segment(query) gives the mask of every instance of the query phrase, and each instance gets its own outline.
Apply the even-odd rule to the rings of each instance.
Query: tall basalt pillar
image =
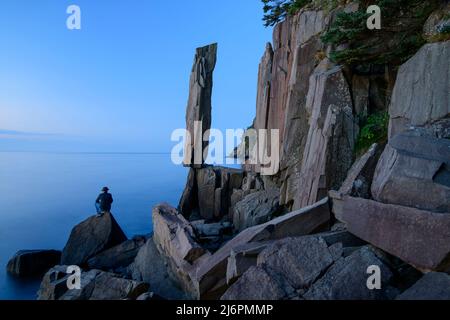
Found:
[[[189,97],[186,113],[186,128],[190,135],[186,140],[184,152],[184,165],[188,167],[199,168],[204,164],[203,154],[207,152],[209,136],[205,136],[205,132],[209,130],[211,125],[211,110],[212,106],[211,102],[213,83],[213,72],[215,68],[217,55],[217,44],[212,44],[207,46],[196,49],[196,52],[190,78]]]

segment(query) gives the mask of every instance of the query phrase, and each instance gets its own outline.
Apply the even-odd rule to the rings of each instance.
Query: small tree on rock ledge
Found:
[[[299,11],[303,7],[311,2],[311,0],[262,0],[264,7],[263,9],[265,14],[263,19],[265,27],[272,26],[283,20],[289,15],[293,15]]]

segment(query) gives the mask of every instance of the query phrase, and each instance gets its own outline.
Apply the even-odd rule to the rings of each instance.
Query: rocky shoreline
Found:
[[[156,205],[152,212],[154,231],[151,236],[137,236],[129,241],[111,213],[91,218],[75,226],[63,251],[20,251],[8,264],[7,271],[20,277],[45,272],[38,295],[39,300],[153,300],[157,299],[288,300],[357,300],[450,299],[450,40],[425,44],[414,56],[397,68],[385,66],[366,72],[335,64],[325,54],[331,50],[319,37],[328,29],[339,12],[357,10],[357,5],[352,3],[329,12],[319,9],[305,9],[275,26],[273,43],[267,45],[259,67],[257,104],[253,129],[280,129],[280,172],[272,176],[261,175],[261,165],[245,163],[242,170],[198,164],[190,165],[186,186],[177,209],[165,204]],[[194,135],[194,121],[203,121],[202,134],[210,129],[212,113],[211,99],[217,44],[197,49],[191,74],[189,99],[186,114],[186,129]],[[373,112],[385,112],[389,118],[387,139],[376,143],[357,156],[354,152],[361,129],[361,120]],[[67,268],[70,264],[82,268],[80,290],[69,290]],[[448,4],[436,10],[424,24],[424,33],[434,32],[432,27],[442,23],[442,12],[450,13]]]

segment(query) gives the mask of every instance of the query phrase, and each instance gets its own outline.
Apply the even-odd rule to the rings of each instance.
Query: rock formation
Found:
[[[324,33],[330,30],[339,13],[359,11],[359,4],[351,3],[328,11],[311,6],[275,25],[272,44],[267,44],[259,66],[255,121],[249,129],[280,130],[280,171],[272,176],[261,175],[262,164],[244,163],[241,169],[210,166],[201,161],[194,163],[194,140],[187,142],[185,163],[189,168],[187,183],[177,209],[163,203],[153,208],[154,235],[150,238],[127,239],[111,215],[89,219],[75,227],[62,254],[62,261],[45,275],[39,293],[40,299],[129,299],[150,300],[156,298],[185,299],[314,300],[449,299],[450,247],[450,71],[450,40],[426,44],[398,68],[390,63],[351,65],[338,65],[331,60],[334,46],[322,42]],[[186,116],[186,127],[193,137],[198,137],[211,127],[212,75],[216,61],[216,44],[197,49],[191,76],[189,98]],[[67,291],[65,268],[59,264],[79,264],[83,266],[83,290],[76,292]],[[432,36],[445,19],[444,6],[429,16],[423,32]],[[375,265],[380,272],[381,290],[372,290],[368,282],[369,272]],[[370,123],[369,117],[379,113],[385,114],[389,123]],[[235,151],[245,158],[256,146],[244,144]],[[372,130],[382,130],[374,142]],[[378,44],[374,50],[378,55],[384,47]],[[197,130],[195,121],[202,121],[203,127]],[[271,142],[258,148],[272,149]],[[205,149],[209,143],[199,140]],[[368,143],[360,150],[361,141]]]
[[[102,217],[95,216],[91,217],[73,228],[68,241],[62,252],[61,264],[66,265],[77,265],[81,266],[87,263],[89,259],[101,252],[120,244],[128,239],[114,218],[111,213],[105,213]]]
[[[7,267],[7,272],[15,276],[21,277],[25,277],[42,276],[46,272],[52,267],[60,263],[61,257],[61,251],[51,250],[23,250],[16,253],[14,257],[8,262]]]
[[[445,118],[448,120],[450,112],[450,89],[449,91],[450,67],[448,62],[450,55],[450,41],[428,44],[421,48],[417,54],[400,67],[392,97],[392,102],[389,109],[390,119],[390,124],[389,135],[391,138],[397,134],[413,127],[432,127],[434,123]],[[443,138],[437,131],[437,138]]]
[[[203,152],[207,149],[209,136],[205,137],[205,133],[210,129],[211,123],[211,102],[213,82],[213,73],[216,64],[217,44],[210,45],[197,49],[190,77],[188,105],[186,111],[186,128],[190,135],[190,139],[186,139],[185,150],[185,157],[184,162],[186,166],[199,167],[204,163]],[[196,122],[200,122],[201,126],[195,126]]]

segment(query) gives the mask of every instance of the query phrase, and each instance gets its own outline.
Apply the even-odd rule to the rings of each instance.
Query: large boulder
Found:
[[[403,206],[387,204],[365,199],[345,196],[340,199],[334,199],[333,202],[340,202],[340,205],[333,206],[333,210],[339,210],[336,215],[342,222],[346,223],[349,232],[383,250],[424,271],[450,271],[449,259],[450,255],[450,213],[436,213]]]
[[[323,277],[316,282],[311,287],[303,296],[306,300],[380,300],[390,298],[387,291],[387,287],[393,276],[393,274],[385,263],[381,260],[367,247],[363,247],[347,257],[339,259],[334,265],[329,268]],[[367,283],[369,275],[368,272],[370,266],[376,266],[380,268],[381,282],[381,289],[369,289]]]
[[[384,148],[377,144],[373,144],[366,153],[357,159],[350,169],[347,176],[338,192],[340,195],[349,195],[357,197],[367,198],[371,198],[371,187],[374,174],[378,161]],[[331,191],[332,194],[335,191]]]
[[[87,263],[88,260],[99,253],[115,246],[127,240],[127,237],[118,224],[111,213],[106,213],[101,216],[93,216],[73,228],[68,241],[62,252],[61,264],[66,265],[77,265],[82,266]]]
[[[193,262],[205,253],[205,251],[196,241],[196,237],[192,226],[175,208],[171,207],[167,204],[162,204],[153,208],[154,240],[167,256],[178,262],[185,261],[191,263]]]
[[[407,130],[412,126],[426,126],[449,115],[450,113],[450,92],[449,88],[450,70],[450,41],[445,42],[431,43],[424,46],[410,59],[400,67],[392,97],[392,101],[389,110],[390,118],[389,137],[393,137],[397,134]]]
[[[181,288],[175,277],[168,274],[171,272],[167,258],[159,253],[152,238],[146,241],[146,243],[139,251],[133,263],[128,268],[128,273],[133,280],[140,281],[150,284],[152,292],[167,299],[176,300],[189,298],[184,293]]]
[[[93,289],[91,294],[88,300],[118,300],[129,299],[134,300],[144,293],[149,290],[149,285],[145,283],[126,279],[118,277],[116,275],[109,273],[101,272],[95,279]]]
[[[198,244],[192,225],[175,209],[166,204],[162,204],[153,208],[153,216],[154,232],[153,239],[159,252],[166,257],[169,268],[174,277],[183,289],[190,296],[196,296],[195,286],[192,282],[196,275],[197,270],[200,263],[209,258],[210,253]]]
[[[22,277],[26,277],[41,276],[54,266],[59,264],[61,259],[61,251],[51,250],[23,250],[16,253],[13,258],[9,261],[6,268],[8,273],[15,276]]]
[[[42,281],[38,294],[38,300],[112,300],[135,299],[142,294],[148,291],[149,287],[147,283],[124,279],[117,275],[111,273],[103,272],[99,270],[92,270],[81,273],[81,290],[75,289],[69,290],[67,284],[69,277],[66,273],[68,266],[57,266],[47,272]]]
[[[252,266],[256,265],[258,256],[265,248],[273,243],[273,241],[268,241],[264,242],[257,242],[249,243],[239,246],[232,248],[230,255],[228,259],[226,277],[227,286],[233,283]]]
[[[88,267],[91,269],[98,269],[108,271],[113,271],[122,268],[126,267],[131,264],[134,260],[140,249],[146,242],[146,238],[141,236],[137,236],[130,240],[128,240],[116,246],[104,251],[99,254],[88,260]]]
[[[329,235],[318,235],[295,238],[289,238],[278,241],[269,246],[258,255],[257,264],[250,266],[246,272],[228,289],[221,299],[226,300],[269,300],[292,299],[325,300],[346,300],[350,299],[367,300],[391,298],[387,290],[393,275],[388,266],[368,247],[355,248],[350,254],[345,255],[343,248],[352,243],[334,242],[344,238],[342,233],[335,233],[334,238]],[[382,290],[370,290],[367,286],[368,268],[374,265],[380,267],[382,278]],[[326,241],[327,236],[330,243]]]
[[[217,44],[213,44],[203,47],[197,48],[190,77],[189,90],[189,97],[186,112],[186,128],[190,135],[190,139],[186,139],[184,164],[187,166],[200,167],[204,163],[203,152],[208,146],[208,139],[204,140],[203,138],[206,132],[210,129],[211,123],[211,101],[213,82],[213,72],[215,68],[217,55]],[[195,122],[201,122],[201,128],[197,127]],[[197,148],[197,154],[193,151]]]
[[[268,247],[259,254],[257,260],[257,265],[250,267],[236,283],[232,285],[222,297],[221,300],[254,300],[258,299],[269,300],[274,300],[290,298],[298,295],[297,291],[308,287],[334,262],[333,258],[326,243],[321,237],[311,237],[289,238],[278,241]]]
[[[416,136],[413,131],[393,136],[381,157],[376,169],[372,186],[372,194],[375,200],[385,203],[407,206],[437,212],[450,212],[450,141],[445,139],[438,139],[426,136]]]
[[[293,289],[300,289],[309,287],[334,261],[332,253],[324,239],[320,237],[308,236],[310,237],[288,238],[275,243],[262,252],[258,257],[258,265],[263,265],[270,270],[286,280]]]
[[[450,278],[449,274],[432,272],[427,274],[411,287],[396,298],[398,300],[450,300]]]
[[[216,299],[222,295],[227,288],[226,276],[228,259],[233,248],[242,245],[253,242],[259,242],[282,239],[288,237],[293,237],[306,235],[318,230],[328,224],[330,219],[330,213],[327,197],[321,201],[311,206],[295,211],[274,219],[264,224],[248,228],[243,231],[227,243],[210,257],[200,264],[195,279],[195,286],[198,299]]]
[[[67,266],[63,266],[57,265],[47,271],[42,280],[40,286],[37,296],[37,300],[57,300],[66,293],[68,289],[67,284],[68,277],[67,273]]]
[[[234,206],[233,224],[236,231],[241,231],[249,227],[265,223],[273,218],[274,215],[280,211],[279,198],[280,193],[278,189],[270,189],[253,193],[247,196]]]

